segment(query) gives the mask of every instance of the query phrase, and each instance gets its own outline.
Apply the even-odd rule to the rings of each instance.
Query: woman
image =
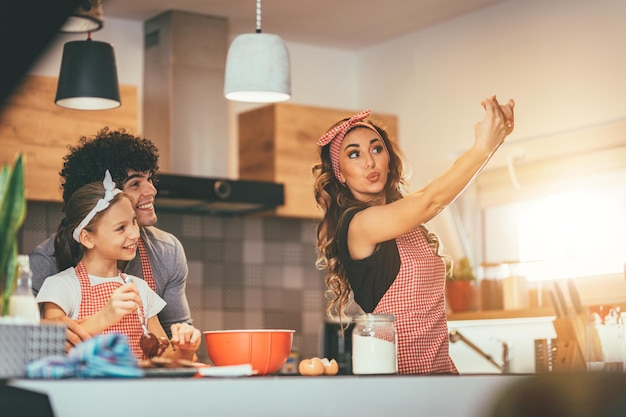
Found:
[[[65,208],[65,216],[58,228],[55,240],[55,256],[60,272],[45,280],[37,296],[37,301],[43,304],[43,319],[56,319],[66,315],[75,320],[92,336],[101,333],[119,332],[125,334],[135,355],[140,359],[145,356],[140,343],[143,332],[142,324],[146,324],[149,332],[158,339],[168,338],[156,315],[166,304],[142,279],[121,273],[118,269],[118,261],[129,261],[135,257],[140,236],[136,219],[135,204],[129,195],[116,188],[107,169],[103,183],[93,183],[85,185],[73,193]],[[201,341],[199,330],[185,323],[171,325],[172,337],[169,345],[164,351],[158,350],[163,358],[193,360]]]
[[[494,96],[481,101],[485,112],[483,119],[475,125],[473,146],[456,160],[452,167],[420,190],[404,195],[405,179],[400,151],[382,128],[367,120],[370,112],[366,111],[339,122],[318,140],[321,162],[314,167],[316,178],[314,189],[317,202],[324,214],[317,230],[318,268],[325,269],[329,298],[327,313],[342,316],[352,293],[357,304],[367,313],[395,315],[398,334],[398,373],[406,374],[458,373],[448,353],[448,336],[444,295],[445,277],[451,266],[438,252],[438,239],[423,226],[454,200],[469,184],[482,169],[513,129],[515,102],[511,100],[502,106]]]

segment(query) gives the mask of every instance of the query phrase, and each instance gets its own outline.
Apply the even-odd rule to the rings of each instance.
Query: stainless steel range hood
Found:
[[[158,193],[155,199],[155,206],[158,211],[174,211],[223,215],[240,215],[272,209],[284,203],[284,184],[259,181],[243,180],[234,180],[167,174],[159,174],[156,186]]]

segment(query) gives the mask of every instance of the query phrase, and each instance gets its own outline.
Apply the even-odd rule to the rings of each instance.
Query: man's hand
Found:
[[[75,346],[81,342],[86,340],[92,337],[80,324],[78,321],[72,319],[67,316],[62,316],[52,319],[46,319],[41,321],[58,322],[62,323],[66,325],[66,349],[68,352]]]
[[[187,323],[178,323],[171,326],[172,337],[170,340],[178,349],[187,350],[194,352],[199,348],[201,341],[201,334],[200,330]]]

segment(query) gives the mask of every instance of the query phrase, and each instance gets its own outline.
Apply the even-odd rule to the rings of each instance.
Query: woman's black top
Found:
[[[394,281],[400,268],[400,256],[395,240],[386,241],[380,244],[372,255],[361,260],[352,260],[349,254],[347,243],[347,235],[349,226],[355,214],[365,208],[349,212],[339,229],[338,246],[339,260],[345,271],[354,294],[354,298],[358,305],[367,313],[372,313],[378,303]]]

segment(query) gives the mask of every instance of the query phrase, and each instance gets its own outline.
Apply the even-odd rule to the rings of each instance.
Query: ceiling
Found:
[[[263,32],[277,34],[287,42],[291,42],[344,49],[359,49],[397,37],[487,6],[502,2],[507,0],[310,0],[265,0],[262,4],[261,27]],[[175,10],[228,18],[231,34],[255,32],[256,0],[102,0],[105,23],[107,17],[144,21],[168,10]]]

